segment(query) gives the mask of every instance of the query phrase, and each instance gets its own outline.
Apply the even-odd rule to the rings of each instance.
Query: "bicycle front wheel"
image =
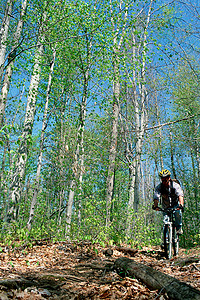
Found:
[[[173,245],[174,255],[177,256],[179,252],[179,235],[178,237],[176,229],[174,226],[173,231]]]
[[[172,227],[168,225],[165,225],[164,230],[164,248],[165,256],[168,260],[169,259],[172,257]]]

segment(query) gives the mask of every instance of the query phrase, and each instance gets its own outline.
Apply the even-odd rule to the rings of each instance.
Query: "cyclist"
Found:
[[[172,180],[170,176],[172,174],[166,169],[165,169],[161,171],[160,170],[159,175],[161,179],[161,183],[157,186],[156,186],[154,195],[153,199],[154,203],[152,207],[155,210],[159,210],[158,207],[159,201],[161,202],[163,210],[164,209],[166,209],[170,207],[172,208],[176,208],[179,210],[176,210],[175,215],[175,225],[177,230],[177,234],[181,235],[183,233],[182,226],[182,213],[184,202],[184,198],[183,191],[181,187],[177,182],[173,181]],[[164,217],[168,213],[163,213]]]

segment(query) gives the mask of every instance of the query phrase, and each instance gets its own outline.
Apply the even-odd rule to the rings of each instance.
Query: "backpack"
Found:
[[[169,195],[169,197],[171,193],[171,189],[173,189],[173,182],[174,182],[180,185],[181,187],[181,184],[179,180],[175,178],[173,179],[171,179],[170,190]],[[161,189],[161,194],[162,192],[162,187]],[[160,205],[161,203],[161,198],[160,200]],[[161,186],[162,186],[162,185],[161,184]]]
[[[171,181],[176,183],[180,185],[181,187],[181,184],[179,180],[175,178],[173,179],[171,179]]]

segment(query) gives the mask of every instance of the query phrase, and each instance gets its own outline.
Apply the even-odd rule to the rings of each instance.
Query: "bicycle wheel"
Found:
[[[172,230],[171,226],[167,225],[164,228],[164,247],[165,257],[168,259],[170,259],[172,255]]]
[[[177,228],[173,227],[173,245],[174,255],[177,256],[179,252],[179,235],[178,237],[176,229]]]

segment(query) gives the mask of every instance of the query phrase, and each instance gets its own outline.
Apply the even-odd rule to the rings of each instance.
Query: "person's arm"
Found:
[[[184,196],[183,191],[180,185],[179,184],[175,184],[175,192],[178,197],[178,201],[180,206],[182,206],[183,209],[184,203]]]
[[[159,202],[157,199],[152,200],[154,201],[154,207],[157,207]]]
[[[159,202],[159,200],[161,196],[160,189],[159,191],[158,185],[155,190],[154,197],[153,196],[153,201],[154,203],[152,208],[156,210],[159,210],[157,209]]]
[[[183,196],[179,196],[179,205],[184,206],[184,197]]]

